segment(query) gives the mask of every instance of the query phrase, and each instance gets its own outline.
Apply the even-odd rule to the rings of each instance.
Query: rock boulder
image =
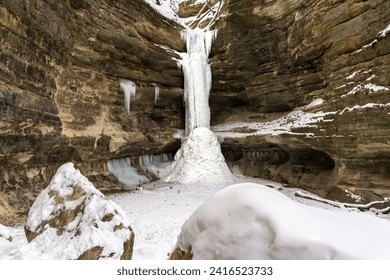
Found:
[[[79,171],[75,169],[72,163],[67,163],[60,167],[47,188],[38,196],[30,210],[25,228],[26,235],[29,242],[44,255],[54,259],[87,259],[91,260],[104,259],[131,259],[133,250],[134,234],[122,209],[113,202],[109,200],[88,181]]]

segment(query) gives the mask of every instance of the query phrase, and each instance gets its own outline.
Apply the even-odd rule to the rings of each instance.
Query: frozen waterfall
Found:
[[[163,180],[167,182],[192,183],[214,183],[231,181],[235,178],[229,169],[222,154],[220,145],[217,138],[214,133],[210,131],[210,117],[209,96],[211,88],[212,77],[209,56],[212,42],[215,36],[216,32],[197,28],[195,29],[187,29],[181,33],[186,42],[187,48],[187,53],[182,55],[182,65],[184,77],[184,98],[186,114],[185,134],[185,138],[180,149],[175,156],[175,160],[169,168],[169,173]]]
[[[185,136],[189,135],[194,128],[201,127],[210,128],[210,119],[209,96],[211,88],[211,81],[212,77],[210,64],[208,59],[212,43],[216,33],[215,31],[207,31],[197,28],[195,29],[187,29],[182,32],[182,36],[186,41],[187,53],[183,55],[182,62],[182,67],[184,75],[184,99],[186,111],[186,117]]]

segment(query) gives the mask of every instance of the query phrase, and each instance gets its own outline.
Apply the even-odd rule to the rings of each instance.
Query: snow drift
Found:
[[[243,183],[228,187],[218,192],[197,209],[182,227],[182,231],[179,236],[177,246],[171,257],[175,259],[181,258],[204,259],[390,259],[390,222],[367,214],[347,212],[337,212],[305,205],[292,200],[280,193],[263,185],[251,183]]]

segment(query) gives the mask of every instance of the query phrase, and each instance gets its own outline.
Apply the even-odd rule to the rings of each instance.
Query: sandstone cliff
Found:
[[[106,163],[109,158],[171,151],[176,151],[179,144],[172,136],[174,130],[182,125],[182,101],[179,89],[182,85],[182,74],[168,49],[183,50],[184,44],[180,37],[182,27],[160,15],[142,0],[122,1],[102,0],[18,1],[0,1],[0,42],[1,46],[0,77],[0,222],[15,211],[25,215],[33,199],[51,178],[59,165],[71,160],[99,186],[110,186]],[[128,78],[137,84],[137,94],[132,101],[130,114],[125,114],[123,94],[120,90],[118,78]],[[154,84],[160,87],[160,99],[154,105]]]
[[[214,125],[234,121],[264,122],[279,119],[292,110],[299,108],[312,113],[324,112],[324,117],[312,125],[293,129],[289,132],[276,135],[249,136],[244,138],[224,138],[223,148],[228,158],[239,163],[249,175],[264,176],[314,191],[330,198],[347,199],[336,187],[362,193],[369,199],[378,199],[376,195],[368,195],[367,190],[384,195],[389,195],[390,173],[390,103],[390,2],[386,0],[361,1],[293,0],[282,1],[230,0],[228,7],[228,16],[220,20],[218,36],[214,45],[213,69],[213,94],[211,98]],[[304,108],[316,99],[322,101]]]
[[[177,151],[180,143],[172,137],[174,130],[183,127],[184,120],[181,94],[182,74],[172,57],[176,56],[173,50],[184,51],[184,43],[180,38],[181,26],[163,17],[142,0],[96,0],[26,1],[0,1],[0,165],[0,223],[13,221],[12,214],[25,215],[34,198],[48,183],[59,165],[70,160],[99,187],[108,190],[116,187],[106,167],[109,158]],[[311,190],[329,198],[346,199],[344,189],[360,192],[369,200],[381,198],[373,193],[388,195],[390,178],[390,104],[390,33],[386,29],[390,23],[390,2],[386,0],[308,0],[230,0],[216,27],[219,31],[212,52],[213,87],[211,97],[212,121],[214,125],[240,121],[264,123],[279,120],[298,110],[319,116],[313,123],[295,126],[290,131],[276,134],[251,134],[254,130],[244,126],[233,130],[244,134],[241,138],[225,137],[221,148],[230,163],[239,164],[247,175],[266,177]],[[130,114],[126,114],[118,78],[128,78],[137,84],[137,93],[131,104]],[[201,7],[184,0],[188,7],[181,5],[182,15],[196,14]],[[161,98],[154,105],[154,83],[161,88]]]

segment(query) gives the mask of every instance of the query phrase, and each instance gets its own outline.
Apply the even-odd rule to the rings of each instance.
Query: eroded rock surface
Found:
[[[35,196],[48,184],[56,169],[62,164],[69,161],[77,162],[82,170],[98,187],[105,188],[114,181],[107,169],[107,160],[111,158],[165,152],[176,152],[180,143],[172,137],[173,131],[182,125],[182,102],[181,98],[182,74],[172,57],[178,56],[168,49],[184,50],[184,43],[180,37],[182,27],[160,15],[143,0],[125,1],[92,0],[64,1],[7,1],[0,4],[0,43],[2,47],[0,65],[0,220],[8,224],[25,215]],[[125,113],[123,93],[120,89],[118,78],[128,78],[137,84],[137,92],[131,103],[131,114]],[[155,102],[155,86],[160,87],[160,98]]]
[[[175,51],[184,51],[184,43],[180,37],[181,26],[161,16],[143,0],[121,1],[100,0],[26,1],[5,1],[0,6],[0,43],[2,47],[0,65],[0,222],[10,224],[22,221],[35,196],[47,185],[59,166],[68,161],[76,162],[82,172],[101,189],[110,190],[117,188],[107,168],[107,159],[177,151],[181,143],[172,137],[173,133],[184,125],[184,118],[181,91],[184,77],[172,57],[179,58]],[[217,23],[218,35],[212,49],[213,83],[210,104],[213,124],[241,121],[266,122],[280,118],[299,108],[309,113],[332,113],[312,125],[292,128],[289,133],[250,135],[240,138],[223,137],[222,152],[249,175],[266,177],[310,190],[330,198],[335,187],[363,193],[375,191],[380,196],[389,195],[390,167],[390,122],[389,118],[390,68],[390,2],[386,0],[351,0],[343,1],[309,0],[263,1],[253,0],[230,0],[222,17]],[[131,103],[130,115],[126,113],[118,78],[128,78],[137,84],[137,92]],[[182,16],[196,15],[202,7],[198,1],[189,0],[182,3],[180,10]],[[160,97],[155,104],[154,90],[156,85],[160,88]],[[323,103],[312,107],[306,106],[316,99],[322,99]],[[251,130],[241,126],[240,131],[247,133]]]
[[[270,178],[313,191],[323,196],[331,195],[333,187],[364,193],[368,190],[384,196],[389,195],[390,169],[389,138],[390,132],[390,31],[390,2],[385,0],[361,1],[357,0],[341,1],[312,0],[308,1],[280,1],[230,0],[228,7],[228,16],[220,20],[218,36],[214,44],[212,69],[213,75],[213,92],[211,96],[212,120],[214,124],[242,121],[253,122],[269,122],[285,116],[293,110],[300,109],[308,113],[325,112],[325,116],[311,124],[293,128],[288,132],[257,135],[248,135],[242,139],[225,137],[222,146],[225,154],[243,167],[244,173]],[[313,106],[306,106],[319,97],[323,102]],[[347,197],[336,197],[341,201]]]

